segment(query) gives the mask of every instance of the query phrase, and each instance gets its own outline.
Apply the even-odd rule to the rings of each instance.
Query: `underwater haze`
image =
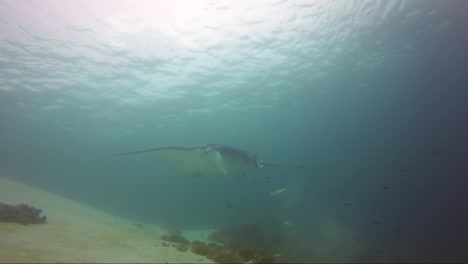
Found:
[[[321,262],[391,261],[396,262],[437,261],[468,262],[468,33],[468,2],[463,0],[418,1],[392,0],[314,1],[275,0],[187,1],[0,0],[0,176],[35,186],[81,202],[108,213],[138,222],[164,225],[184,229],[209,229],[241,224],[254,224],[266,232],[287,236],[297,248],[288,258],[294,261]],[[150,154],[116,156],[111,154],[163,147],[197,147],[208,143],[225,144],[257,154],[264,162],[283,163],[281,167],[267,167],[235,175],[187,177],[165,160]],[[273,196],[270,192],[284,188],[288,190]]]

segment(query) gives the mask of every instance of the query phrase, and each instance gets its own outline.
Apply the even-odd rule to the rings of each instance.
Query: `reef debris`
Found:
[[[45,215],[41,217],[40,215],[42,211],[42,209],[37,208],[27,205],[28,204],[11,205],[3,203],[0,203],[0,222],[13,222],[18,223],[24,225],[45,223],[47,218]]]

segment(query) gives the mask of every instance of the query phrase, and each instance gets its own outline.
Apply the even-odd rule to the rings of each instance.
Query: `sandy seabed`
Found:
[[[111,262],[140,263],[144,262],[161,263],[212,263],[212,261],[189,251],[181,252],[171,246],[165,247],[159,237],[167,232],[157,225],[137,225],[133,222],[107,214],[93,208],[40,189],[9,180],[0,178],[0,202],[14,205],[24,203],[43,209],[42,215],[47,215],[47,224],[32,224],[25,226],[15,223],[0,222],[0,262]],[[192,240],[197,239],[202,240],[210,231],[183,231],[183,235]]]

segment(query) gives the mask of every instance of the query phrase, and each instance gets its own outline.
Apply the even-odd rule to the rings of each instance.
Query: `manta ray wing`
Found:
[[[226,169],[223,164],[223,159],[217,150],[207,150],[201,147],[191,148],[168,147],[166,148],[158,148],[134,152],[117,154],[115,155],[127,155],[143,153],[149,153],[157,155],[172,164],[177,169],[182,172],[185,172],[193,175],[208,174],[226,174]]]
[[[216,166],[217,171],[221,172],[225,175],[227,174],[227,170],[224,164],[225,163],[223,157],[222,157],[220,152],[214,149],[210,149],[205,151],[204,155],[206,155],[210,162],[215,168]]]
[[[128,155],[142,153],[152,153],[157,155],[171,163],[175,168],[181,171],[191,173],[192,175],[209,174],[225,174],[249,170],[255,168],[263,167],[264,163],[261,161],[252,153],[225,145],[215,144],[209,144],[199,147],[190,148],[172,147],[158,148],[113,155]],[[264,164],[267,166],[275,166],[272,164]]]

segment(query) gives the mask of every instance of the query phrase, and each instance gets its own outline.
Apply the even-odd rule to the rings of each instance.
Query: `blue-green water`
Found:
[[[270,233],[279,233],[293,238],[299,249],[288,258],[297,261],[468,261],[468,156],[467,25],[468,2],[462,1],[272,1],[12,1],[0,0],[0,172],[2,176],[58,193],[109,213],[137,221],[186,228],[221,228],[232,224],[252,223]],[[250,171],[239,177],[222,175],[192,179],[183,176],[166,162],[151,155],[114,156],[110,154],[167,146],[192,147],[207,143],[226,144],[253,152],[268,162],[285,161],[282,167]],[[286,187],[287,191],[273,198],[269,192]]]

